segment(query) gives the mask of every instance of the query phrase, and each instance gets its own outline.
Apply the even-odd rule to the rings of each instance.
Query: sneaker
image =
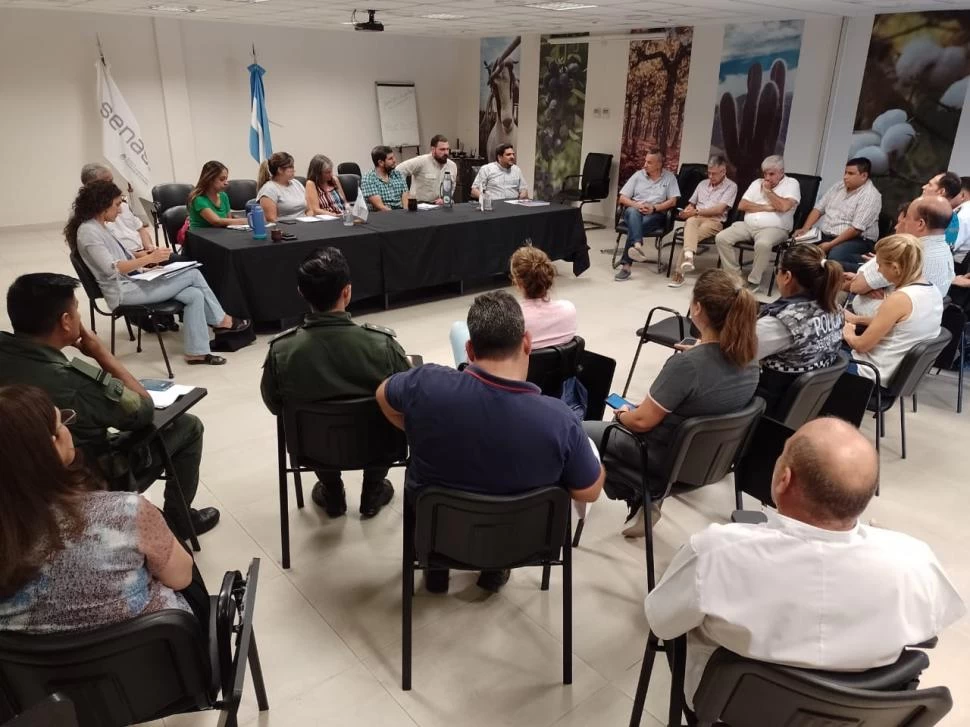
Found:
[[[448,569],[434,570],[428,570],[424,571],[424,576],[425,588],[430,593],[439,594],[448,593],[450,574]]]
[[[509,568],[502,570],[482,570],[476,584],[482,589],[492,593],[496,593],[508,582],[511,572]]]
[[[695,267],[693,261],[693,255],[689,253],[685,253],[683,261],[680,266],[681,273],[686,274],[694,271]]]
[[[362,517],[366,518],[370,518],[378,514],[382,507],[388,504],[391,500],[394,494],[394,490],[389,480],[385,479],[378,485],[369,485],[365,484],[362,491],[359,510]]]
[[[645,532],[644,511],[642,506],[638,506],[636,512],[631,514],[627,519],[626,525],[621,532],[624,537],[630,538],[645,537]],[[660,505],[654,504],[651,507],[651,521],[652,527],[656,526],[662,516]]]
[[[633,261],[644,263],[649,261],[645,253],[644,254],[642,243],[636,243],[627,250],[627,254]]]
[[[684,285],[685,281],[683,274],[676,272],[672,273],[670,281],[667,283],[667,287],[674,288],[679,288]]]
[[[622,268],[617,271],[614,277],[614,280],[620,282],[629,280],[632,276],[631,270]]]
[[[346,497],[342,480],[333,485],[325,485],[318,480],[313,487],[311,493],[311,498],[314,503],[325,511],[329,517],[334,518],[344,515],[347,509]]]

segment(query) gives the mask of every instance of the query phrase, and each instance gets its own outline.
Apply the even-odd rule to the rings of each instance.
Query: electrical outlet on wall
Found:
[[[602,118],[603,112],[604,111],[600,108],[598,107],[593,109],[593,114],[594,118]]]
[[[606,118],[606,119],[610,118],[610,109],[607,107],[603,107],[602,110],[602,118]]]

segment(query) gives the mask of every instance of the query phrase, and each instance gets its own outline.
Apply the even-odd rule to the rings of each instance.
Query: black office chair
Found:
[[[676,208],[679,212],[687,206],[697,187],[707,176],[707,165],[698,163],[682,163],[678,175],[678,186],[681,193]],[[669,245],[670,250],[667,266],[667,277],[670,277],[676,248],[683,245],[684,239],[684,226],[676,229]],[[698,254],[703,253],[708,247],[713,237],[703,240],[699,240]]]
[[[968,321],[966,312],[960,306],[950,303],[944,309],[940,326],[950,332],[951,338],[949,343],[940,354],[934,364],[938,376],[942,370],[952,370],[953,366],[957,365],[957,394],[956,409],[957,413],[962,413],[964,374],[964,363],[966,359],[966,350]]]
[[[256,181],[249,179],[235,179],[229,181],[226,191],[230,204],[230,209],[234,211],[244,211],[248,200],[255,198],[258,190]]]
[[[650,633],[630,720],[631,727],[639,727],[655,654],[659,650],[666,654],[672,671],[667,724],[679,727],[685,714],[689,715],[689,723],[702,727],[725,725],[732,727],[764,727],[768,725],[824,725],[831,727],[858,725],[869,727],[929,727],[940,722],[952,707],[952,698],[946,686],[917,690],[921,674],[929,665],[929,658],[921,648],[932,648],[935,639],[926,644],[904,649],[896,663],[859,672],[833,672],[790,667],[746,658],[719,647],[708,661],[702,678],[693,696],[693,715],[687,714],[685,707],[684,681],[686,664],[686,635],[659,645],[656,635]]]
[[[564,178],[562,188],[557,196],[557,201],[564,203],[579,202],[580,212],[585,204],[599,202],[609,196],[610,184],[610,177],[613,155],[600,153],[588,153],[584,161],[582,173],[577,175],[570,175]],[[605,225],[598,223],[584,221],[584,227],[602,229]]]
[[[901,445],[901,457],[906,459],[905,414],[905,397],[910,396],[915,398],[917,388],[924,377],[934,365],[939,356],[951,339],[951,333],[943,327],[936,338],[921,342],[912,347],[905,355],[885,388],[883,388],[878,369],[870,363],[852,359],[857,366],[869,368],[874,374],[876,384],[873,398],[871,398],[867,409],[876,413],[876,449],[880,451],[880,440],[885,434],[885,414],[899,398]]]
[[[571,502],[567,491],[560,487],[546,487],[513,496],[491,496],[438,487],[419,489],[404,505],[402,617],[402,690],[411,690],[412,614],[415,570],[444,569],[472,570],[501,569],[539,566],[543,568],[540,590],[548,591],[551,566],[560,565],[563,569],[563,684],[572,684],[572,578],[570,532]]]
[[[821,180],[820,176],[795,173],[785,173],[798,182],[800,189],[800,201],[795,210],[793,220],[793,230],[800,229],[814,206],[818,193]],[[739,266],[744,267],[744,251],[754,252],[754,242],[741,242],[735,244],[738,254]],[[775,253],[774,270],[777,270],[783,251],[792,243],[790,238],[774,246],[771,251]],[[774,283],[774,275],[772,275],[769,284],[768,295],[772,294]],[[743,219],[743,215],[739,214],[735,219]]]
[[[9,721],[3,723],[3,727],[79,727],[73,704],[67,697],[55,692],[42,701],[36,703]]]
[[[161,216],[164,211],[172,207],[180,205],[186,205],[193,186],[189,184],[175,183],[157,185],[152,188],[152,213],[155,231],[155,243],[160,244],[158,235]]]
[[[96,305],[96,300],[104,297],[99,285],[87,266],[77,253],[71,252],[70,259],[89,301],[92,329],[94,333],[94,312],[111,318],[111,353],[115,354],[115,325],[118,318],[124,318],[127,326],[130,340],[137,340],[131,328],[129,318],[146,320],[158,339],[159,344],[168,373],[168,378],[175,378],[173,373],[161,333],[156,324],[156,317],[167,316],[176,316],[182,313],[184,306],[181,302],[174,300],[138,305],[121,305],[110,312],[103,311]],[[142,352],[140,326],[138,330],[136,352]]]
[[[610,423],[597,446],[608,470],[610,454],[608,445],[612,432],[631,438],[640,452],[641,496],[644,510],[646,562],[647,566],[647,592],[651,591],[655,584],[652,529],[650,511],[653,504],[661,502],[671,495],[718,482],[731,472],[744,452],[759,419],[764,412],[765,402],[759,397],[754,397],[750,403],[739,411],[723,415],[695,417],[684,419],[672,433],[667,446],[662,453],[664,459],[661,468],[648,469],[648,443],[644,436],[633,432],[617,422]]]
[[[338,174],[338,179],[343,190],[348,203],[352,206],[357,199],[360,181],[360,176],[355,174],[347,173]]]
[[[295,174],[294,179],[298,181],[305,187],[306,185],[306,177],[304,176],[296,175]]]
[[[585,347],[585,342],[583,338],[576,336],[566,344],[533,349],[530,355],[527,381],[537,385],[541,389],[543,394],[557,398],[561,397],[565,380],[578,375],[580,367],[580,361],[583,355]]]
[[[282,566],[287,570],[290,565],[287,474],[293,474],[298,509],[304,507],[301,473],[319,470],[342,472],[383,466],[392,467],[405,466],[407,462],[407,442],[403,431],[397,429],[386,420],[373,396],[315,403],[285,404],[281,415],[277,415],[277,436]],[[285,464],[288,451],[290,465]]]
[[[178,234],[182,228],[188,216],[187,205],[177,205],[167,209],[160,214],[160,221],[167,246],[178,253],[180,243],[178,241]]]
[[[210,709],[223,711],[220,723],[235,727],[248,662],[260,711],[269,709],[252,624],[260,559],[253,559],[245,580],[239,572],[226,572],[218,596],[211,597],[211,623],[201,625],[192,613],[171,609],[140,616],[128,621],[85,631],[45,634],[0,633],[0,719],[7,718],[45,699],[50,693],[59,692],[73,701],[80,727],[116,727],[155,720],[171,715]]]
[[[846,370],[849,363],[849,356],[840,352],[836,362],[830,366],[803,373],[793,381],[773,411],[766,414],[791,429],[797,429],[807,422],[817,417],[839,379]]]
[[[626,396],[643,344],[650,342],[671,348],[686,337],[700,338],[700,332],[692,322],[688,316],[684,316],[672,309],[662,306],[655,306],[649,310],[644,326],[637,330],[638,344],[625,385],[621,396]],[[662,311],[672,315],[653,323],[653,316],[656,311]]]
[[[359,179],[362,175],[361,169],[357,163],[353,162],[343,162],[338,164],[336,172],[337,171],[337,175],[350,174],[356,175]]]

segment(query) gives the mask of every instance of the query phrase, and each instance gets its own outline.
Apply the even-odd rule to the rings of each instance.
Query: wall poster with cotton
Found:
[[[875,17],[857,110],[849,157],[865,157],[872,163],[872,180],[882,194],[884,212],[895,219],[898,206],[920,194],[920,188],[929,178],[948,167],[960,117],[966,97],[970,72],[970,10],[884,14]]]

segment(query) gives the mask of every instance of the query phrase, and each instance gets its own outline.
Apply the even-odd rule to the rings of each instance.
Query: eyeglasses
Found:
[[[67,427],[74,423],[77,417],[76,411],[72,409],[60,409],[61,421],[61,425]]]

